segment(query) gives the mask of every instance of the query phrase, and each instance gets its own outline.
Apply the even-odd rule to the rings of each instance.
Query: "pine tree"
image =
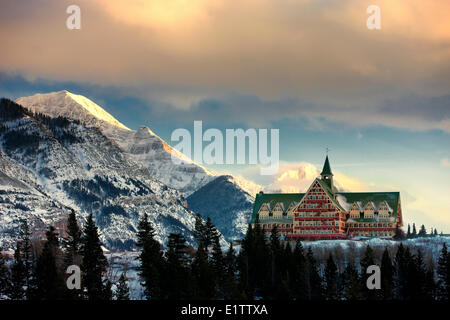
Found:
[[[82,262],[83,282],[87,292],[87,296],[89,300],[105,300],[110,297],[104,295],[107,290],[103,281],[103,276],[106,270],[108,264],[102,250],[97,228],[94,222],[92,214],[89,214],[84,230],[82,241],[82,250],[83,258]]]
[[[206,237],[206,230],[205,223],[200,214],[197,214],[195,220],[194,237],[197,241],[197,245],[203,245],[204,247],[208,245]]]
[[[412,264],[411,285],[412,300],[430,300],[432,297],[432,288],[427,288],[432,284],[427,282],[427,270],[424,263],[422,251],[419,249],[417,253],[413,258]]]
[[[426,237],[427,233],[426,229],[424,225],[422,225],[419,231],[418,236],[421,237]]]
[[[185,238],[180,234],[171,233],[169,236],[166,254],[167,266],[167,273],[169,276],[165,279],[167,283],[167,298],[176,300],[183,299],[191,296],[193,281],[190,271],[188,268],[188,263],[186,255],[186,251],[187,247]]]
[[[417,294],[417,289],[415,276],[417,275],[416,269],[416,262],[415,257],[411,254],[410,247],[406,247],[404,254],[405,271],[404,288],[404,295],[403,299],[408,300],[415,298]]]
[[[271,280],[271,287],[273,288],[268,288],[272,293],[274,289],[278,289],[279,285],[282,281],[281,276],[281,257],[282,253],[281,248],[281,244],[279,238],[279,234],[278,229],[275,225],[271,230],[270,241],[270,250],[271,258],[270,256],[271,263],[270,268],[271,272],[270,276]]]
[[[26,275],[25,266],[22,258],[21,247],[17,242],[16,247],[14,254],[14,260],[13,264],[11,268],[11,282],[10,291],[9,295],[12,300],[21,300],[25,299],[25,295]]]
[[[25,220],[21,226],[19,233],[19,239],[21,247],[22,258],[24,265],[25,284],[26,290],[26,295],[27,299],[30,299],[32,288],[32,281],[33,259],[31,239],[31,232],[27,220]]]
[[[231,242],[229,249],[226,254],[225,259],[225,274],[223,287],[224,291],[224,299],[227,300],[236,299],[238,296],[238,292],[236,284],[236,258],[232,243]]]
[[[58,270],[57,262],[59,251],[59,240],[54,227],[50,226],[48,231],[46,233],[46,238],[47,238],[42,251],[37,260],[35,274],[36,288],[34,294],[35,298],[46,300],[54,300],[60,298],[64,282],[60,270]]]
[[[405,237],[403,232],[400,228],[398,224],[397,224],[395,229],[395,233],[393,239],[393,240],[400,241],[404,239]]]
[[[434,278],[434,271],[432,267],[431,267],[427,270],[425,278],[425,284],[423,289],[424,293],[424,296],[429,300],[434,300],[436,295],[436,284]]]
[[[216,282],[214,277],[216,277],[212,269],[208,260],[208,255],[201,241],[196,252],[194,259],[192,263],[192,274],[196,281],[195,295],[194,297],[201,300],[210,299],[214,298],[216,296],[215,287]]]
[[[408,224],[407,233],[406,238],[409,239],[411,238],[411,235],[410,224]]]
[[[333,257],[331,253],[330,253],[326,263],[325,270],[324,278],[325,282],[325,298],[328,300],[337,300],[338,298],[337,285],[337,275],[338,277],[337,267],[333,259]]]
[[[438,261],[437,272],[438,277],[437,290],[437,295],[440,300],[450,300],[450,255],[447,249],[446,243],[444,242]]]
[[[399,244],[394,261],[394,297],[401,300],[405,298],[406,292],[405,284],[406,280],[407,264],[405,256],[405,249],[402,243]]]
[[[250,278],[251,274],[249,268],[250,270],[250,255],[254,249],[254,232],[253,228],[251,224],[249,224],[246,235],[242,242],[242,249],[238,256],[237,263],[239,270],[239,287],[241,291],[246,293],[247,297],[252,290],[250,287],[251,283]]]
[[[81,248],[82,246],[82,233],[77,222],[76,215],[74,210],[72,210],[68,217],[67,228],[67,237],[62,240],[62,244],[64,248],[64,265],[65,269],[72,265],[81,266],[82,262]],[[71,290],[67,289],[65,293],[65,299],[77,300],[82,298],[82,289],[73,289]],[[68,276],[66,273],[66,281]]]
[[[353,263],[348,263],[346,267],[342,276],[343,280],[343,296],[345,300],[349,300],[351,301],[358,300],[362,299],[362,294],[361,281],[359,277],[358,272],[355,267]]]
[[[7,296],[7,294],[9,294],[10,281],[9,280],[9,270],[6,264],[6,260],[0,249],[0,300]]]
[[[215,238],[219,236],[219,233],[215,226],[213,224],[210,218],[211,217],[207,217],[206,224],[205,222],[204,229],[204,237],[203,235],[204,241],[205,249],[207,249],[212,245]]]
[[[310,292],[309,287],[309,283],[306,281],[309,279],[307,270],[306,259],[304,255],[303,247],[300,241],[298,239],[294,248],[293,253],[293,260],[290,273],[292,276],[292,291],[295,298],[301,300],[305,300],[309,298],[308,292]]]
[[[307,285],[309,289],[308,292],[308,300],[320,300],[323,295],[323,281],[321,276],[320,276],[317,264],[312,252],[311,247],[309,247],[306,255],[307,267],[307,275],[308,273],[307,281]]]
[[[73,209],[68,217],[67,226],[67,237],[62,240],[63,248],[64,246],[65,252],[64,260],[66,267],[74,264],[79,265],[81,264],[81,256],[82,236],[82,232],[79,227],[76,217],[75,211]]]
[[[415,223],[413,223],[413,230],[411,236],[411,238],[415,238],[417,237],[417,233]]]
[[[380,269],[382,277],[381,278],[381,293],[382,299],[387,300],[391,300],[393,297],[393,283],[394,269],[392,264],[392,260],[387,247],[386,247],[383,253],[381,263],[381,267]]]
[[[375,265],[374,254],[372,248],[368,245],[365,250],[363,258],[362,258],[360,263],[361,267],[361,281],[363,285],[363,294],[365,298],[369,300],[373,300],[377,299],[377,294],[376,290],[369,290],[366,284],[369,276],[370,275],[366,273],[370,265]]]
[[[162,298],[163,290],[161,287],[161,282],[162,278],[161,271],[164,270],[164,263],[159,242],[155,238],[155,232],[151,223],[148,219],[147,213],[144,213],[139,222],[138,229],[138,237],[137,246],[143,249],[142,250],[139,256],[140,264],[139,273],[145,292],[147,299],[158,299]]]
[[[103,288],[102,297],[103,300],[113,300],[113,297],[112,284],[111,280],[107,278],[108,279],[105,279]]]
[[[124,273],[122,273],[117,284],[116,283],[115,298],[117,300],[130,300],[130,296],[129,289],[127,282],[127,280]]]
[[[218,297],[222,298],[224,294],[223,289],[223,285],[225,273],[225,262],[222,250],[220,245],[219,236],[216,236],[213,240],[213,244],[211,260],[211,266],[213,271],[214,279],[216,286]]]

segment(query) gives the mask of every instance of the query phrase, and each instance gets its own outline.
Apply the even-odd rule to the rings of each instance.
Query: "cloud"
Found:
[[[450,167],[450,162],[448,158],[445,158],[441,160],[441,165],[444,167]]]
[[[0,2],[0,36],[2,40],[0,71],[17,72],[30,80],[41,78],[57,81],[67,81],[128,90],[148,104],[148,117],[189,116],[244,122],[251,125],[264,125],[269,120],[308,118],[315,127],[320,127],[321,119],[359,126],[381,125],[422,130],[439,129],[449,132],[450,122],[447,104],[450,84],[450,23],[444,14],[450,10],[450,3],[438,0],[422,1],[377,1],[382,11],[382,30],[369,32],[365,27],[366,7],[372,2],[355,0],[321,2],[306,0],[295,1],[245,0],[238,2],[219,0],[128,0],[81,0],[77,2],[82,12],[82,30],[70,31],[65,27],[66,7],[71,3],[64,1],[31,1]]]
[[[305,192],[314,180],[316,178],[320,175],[321,170],[313,164],[306,162],[291,163],[289,162],[281,162],[277,174],[269,177],[264,177],[265,181],[260,180],[257,176],[257,171],[251,168],[241,174],[248,179],[252,179],[263,185],[266,192],[274,192],[297,193]],[[334,183],[337,188],[342,191],[365,191],[372,190],[373,186],[334,170]]]

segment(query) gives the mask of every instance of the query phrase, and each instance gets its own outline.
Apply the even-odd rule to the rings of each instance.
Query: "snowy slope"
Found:
[[[110,125],[125,130],[129,131],[129,129],[118,121],[111,115],[102,108],[84,96],[74,94],[64,90],[47,94],[38,94],[28,97],[23,97],[16,100],[17,103],[36,113],[40,113],[55,117],[61,116],[70,119],[80,120],[87,125],[101,127],[105,125]]]
[[[139,215],[146,211],[155,226],[158,240],[164,243],[169,232],[181,232],[192,243],[192,231],[194,227],[194,213],[186,208],[187,204],[182,194],[154,179],[147,169],[140,166],[131,159],[114,143],[102,134],[98,128],[86,126],[80,123],[68,120],[31,116],[27,114],[22,114],[14,119],[2,119],[0,129],[0,146],[3,160],[17,164],[13,173],[10,165],[3,165],[9,170],[2,170],[1,180],[6,186],[6,199],[11,199],[13,195],[11,188],[22,189],[14,193],[26,191],[26,186],[35,185],[27,192],[27,197],[34,197],[35,190],[42,191],[41,200],[35,199],[40,205],[29,205],[27,209],[36,211],[35,207],[43,208],[40,217],[61,215],[61,210],[52,211],[51,201],[57,202],[61,207],[70,207],[76,209],[84,217],[93,213],[102,235],[102,239],[108,248],[121,249],[130,249],[134,241]],[[14,210],[11,206],[2,204],[1,209],[2,227],[12,231],[17,225],[16,216],[20,216],[20,208]],[[6,108],[2,101],[0,108]],[[17,202],[12,204],[17,207]]]
[[[131,130],[117,120],[98,105],[83,96],[74,94],[65,90],[46,94],[38,94],[28,97],[19,98],[15,101],[32,111],[55,117],[61,116],[71,119],[78,120],[87,125],[99,128],[103,134],[117,143],[124,152],[128,153],[130,157],[147,168],[152,176],[163,183],[188,195],[215,178],[216,174],[193,162],[171,147],[147,127],[140,127],[137,131]],[[172,156],[182,159],[184,163],[176,164],[172,161]]]
[[[38,183],[36,178],[32,171],[5,156],[0,153],[0,246],[6,249],[14,247],[17,231],[25,218],[27,219],[36,236],[38,237],[43,235],[48,225],[62,226],[67,218],[70,209],[48,195]]]
[[[220,176],[190,195],[187,199],[190,209],[200,213],[205,218],[210,217],[213,224],[217,226],[224,236],[229,240],[241,239],[245,237],[252,212],[254,198],[240,188],[235,182],[233,176]]]
[[[127,157],[146,168],[151,177],[174,189],[178,190],[187,197],[204,187],[213,188],[208,193],[217,192],[217,183],[209,184],[221,176],[195,163],[171,147],[149,128],[143,126],[135,131],[127,128],[99,106],[85,97],[73,94],[67,91],[62,91],[47,94],[38,94],[30,97],[20,98],[16,101],[33,111],[54,117],[61,116],[80,121],[88,126],[93,126],[99,129],[106,137],[115,142]],[[216,226],[221,230],[226,230],[227,237],[236,237],[242,235],[246,231],[251,203],[255,194],[263,188],[241,177],[233,177],[227,174],[224,179],[219,180],[227,183],[222,186],[233,184],[232,190],[233,196],[245,199],[245,210],[241,206],[227,205],[227,210],[221,224]],[[200,213],[205,217],[210,215],[209,203],[200,201],[195,204],[194,210]],[[183,160],[182,164],[175,164],[172,160],[173,155]],[[207,191],[204,189],[196,196]]]

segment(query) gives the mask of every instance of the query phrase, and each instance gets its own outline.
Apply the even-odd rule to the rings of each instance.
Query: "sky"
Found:
[[[404,221],[450,233],[450,19],[450,2],[438,0],[323,0],[240,0],[106,0],[72,1],[28,0],[24,1],[0,1],[0,95],[11,99],[65,89],[87,97],[103,107],[122,123],[133,129],[145,124],[170,144],[171,132],[177,128],[193,129],[193,120],[202,120],[204,128],[274,128],[280,130],[280,169],[275,176],[260,176],[258,167],[253,165],[213,165],[207,167],[220,172],[228,172],[244,177],[273,190],[288,192],[303,191],[320,171],[328,147],[331,166],[340,187],[350,191],[401,191]],[[66,7],[75,3],[81,8],[81,30],[68,30]],[[377,4],[381,11],[381,30],[369,30],[366,26],[367,6]]]

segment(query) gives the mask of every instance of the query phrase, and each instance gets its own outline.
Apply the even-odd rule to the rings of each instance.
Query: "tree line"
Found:
[[[413,223],[412,227],[412,231],[410,224],[408,224],[407,231],[406,236],[405,234],[406,239],[410,239],[428,237],[434,237],[438,236],[438,232],[436,228],[431,228],[430,233],[428,233],[426,227],[422,224],[418,232],[417,231],[415,223]],[[440,234],[441,235],[443,235],[442,230]]]
[[[420,250],[414,253],[400,242],[394,253],[385,248],[380,257],[369,245],[355,257],[345,262],[345,267],[338,267],[340,261],[337,252],[330,252],[325,261],[319,261],[310,245],[306,251],[301,241],[293,242],[281,241],[277,228],[273,229],[268,240],[259,225],[250,226],[237,251],[231,244],[225,251],[220,234],[209,218],[205,222],[199,214],[196,218],[194,236],[196,244],[193,249],[181,234],[171,233],[164,249],[155,237],[157,233],[145,212],[140,218],[137,231],[138,265],[140,282],[146,299],[158,300],[175,299],[233,299],[332,300],[448,300],[450,291],[450,255],[444,242],[436,266],[426,265],[423,254]],[[103,253],[97,227],[91,214],[88,218],[83,230],[79,228],[74,211],[69,216],[67,224],[67,237],[59,238],[53,227],[48,228],[45,240],[39,245],[31,243],[31,235],[27,222],[22,225],[13,260],[9,263],[0,255],[0,297],[4,299],[47,299],[126,300],[130,299],[129,283],[124,272],[114,285],[105,273],[109,263]],[[378,262],[381,270],[381,290],[369,290],[365,284],[369,276],[366,269]],[[68,290],[66,268],[71,265],[78,265],[81,269],[81,289]]]

